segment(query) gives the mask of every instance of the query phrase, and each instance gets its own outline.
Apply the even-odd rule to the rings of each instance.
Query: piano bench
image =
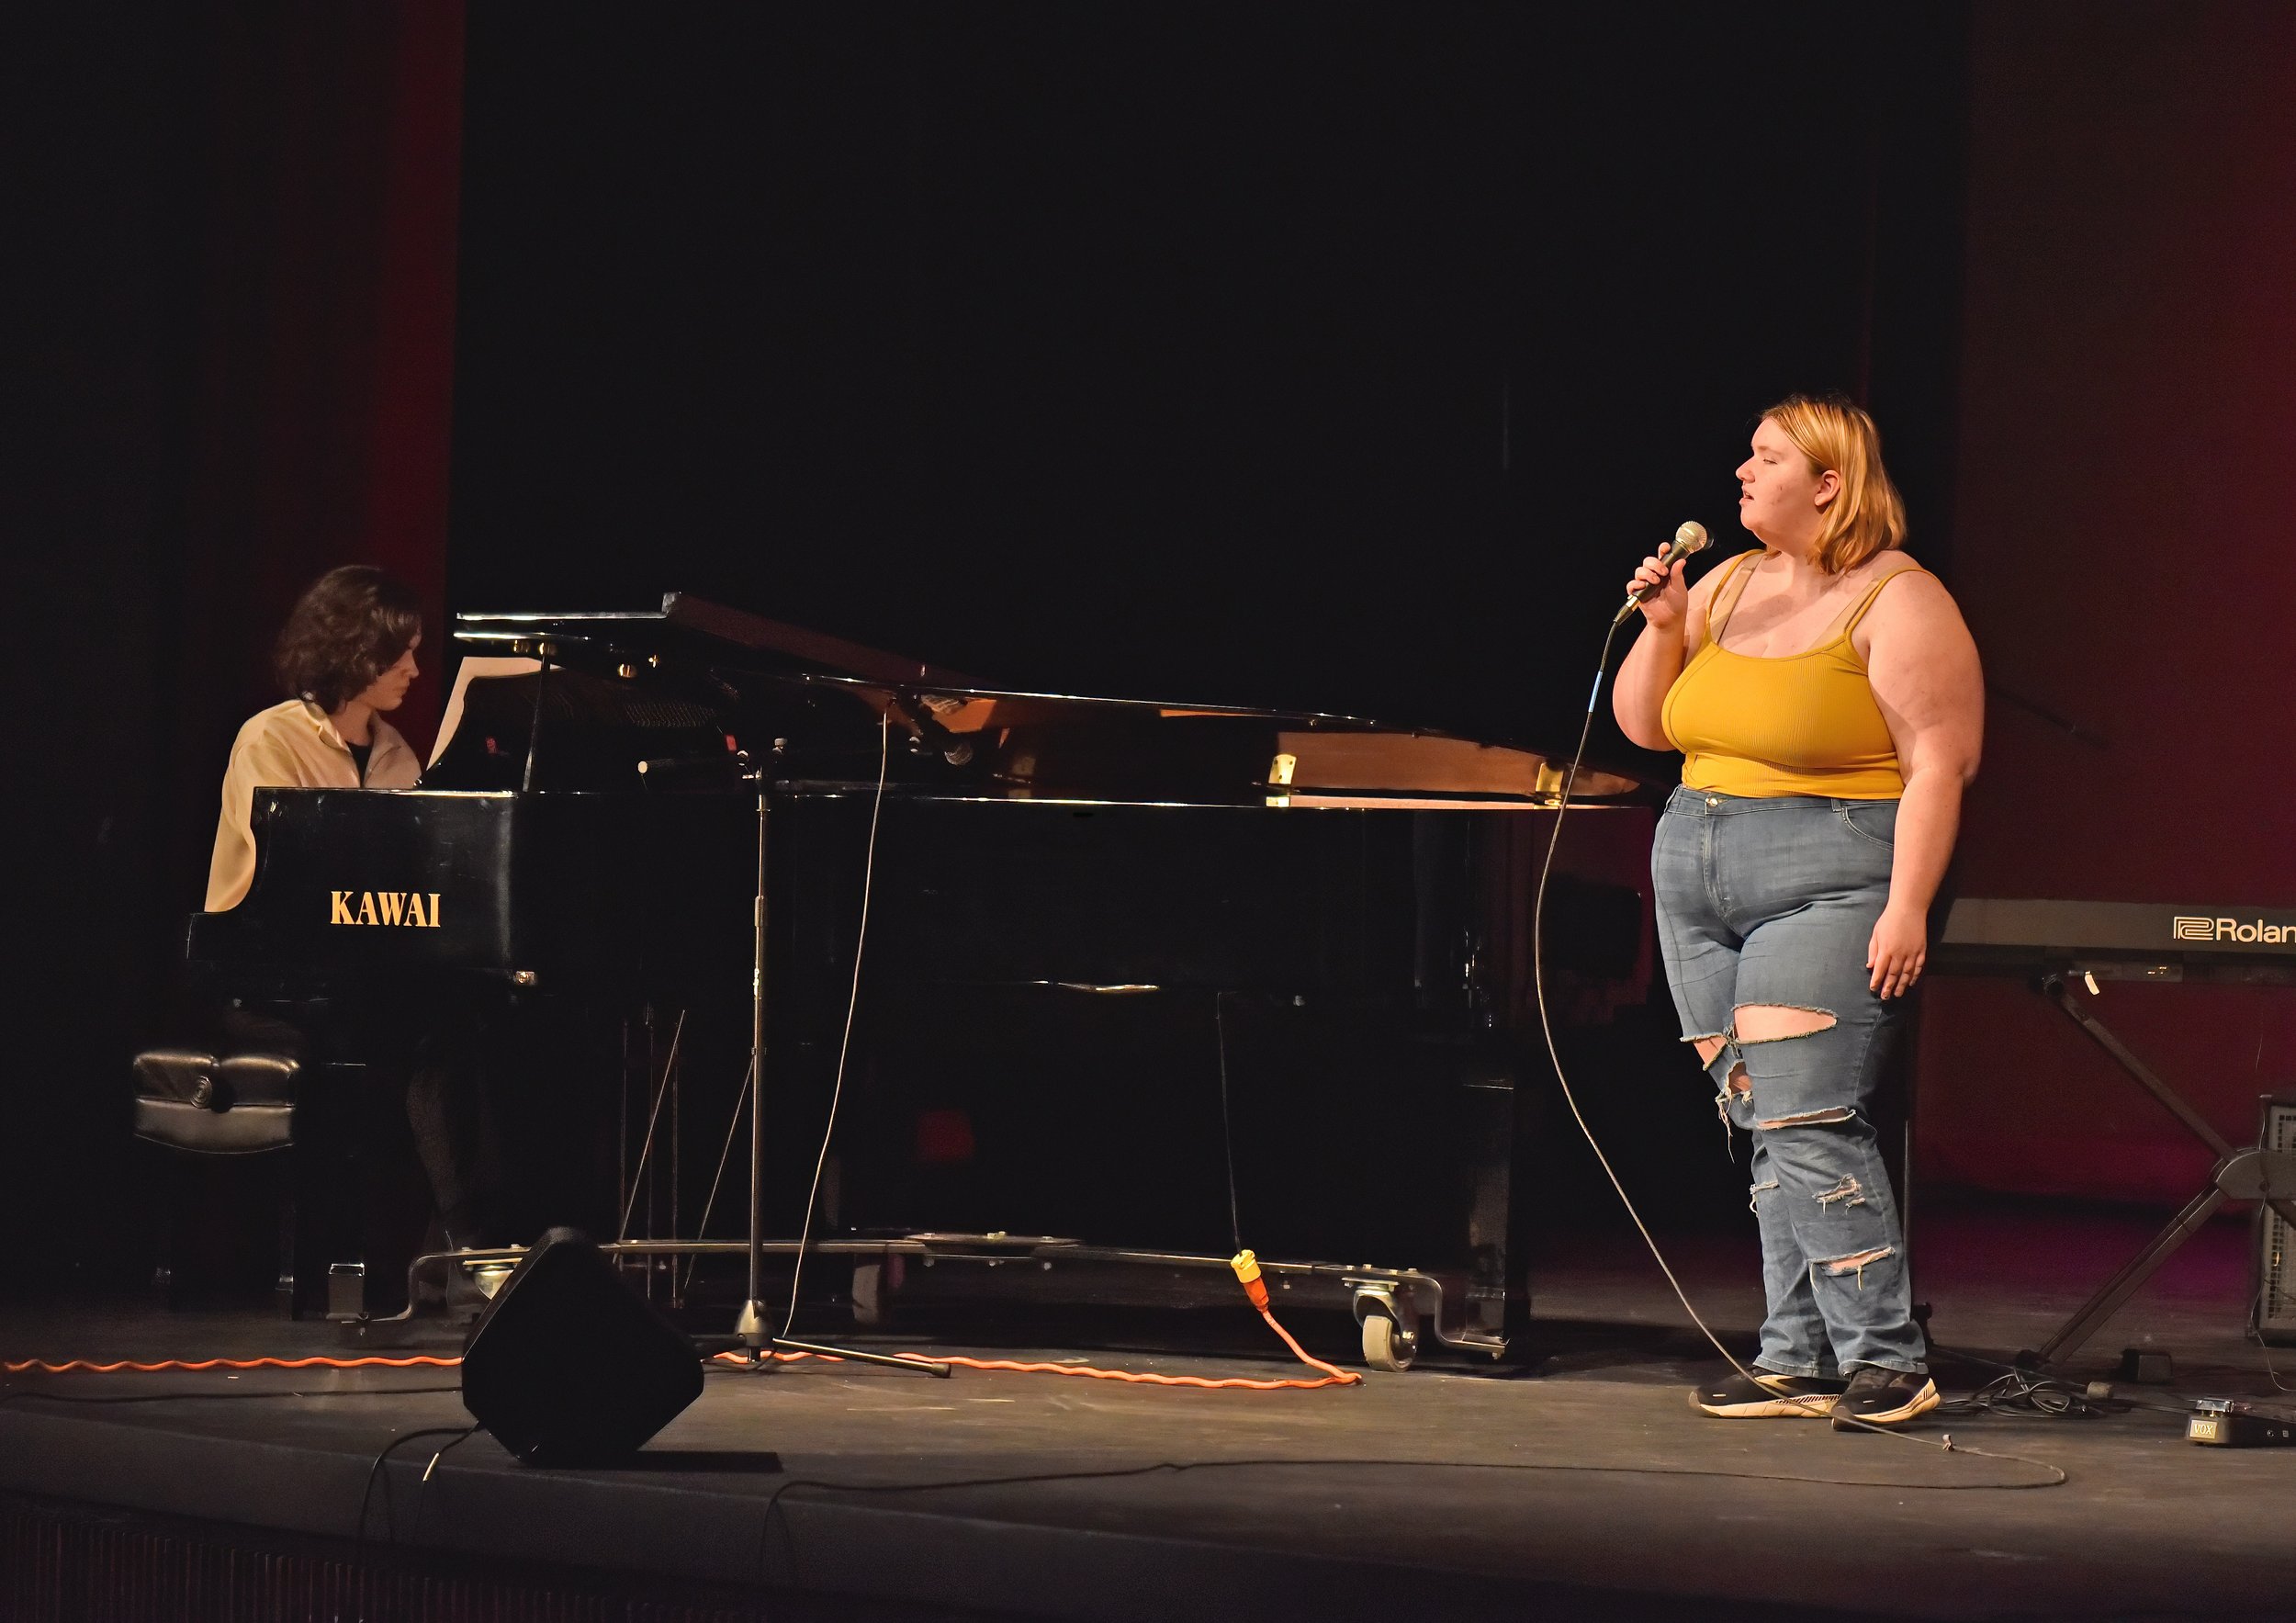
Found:
[[[301,1065],[295,1058],[268,1054],[246,1054],[221,1057],[196,1050],[155,1049],[138,1054],[133,1062],[136,1086],[134,1133],[138,1138],[175,1149],[211,1155],[249,1154],[292,1147],[294,1099]]]
[[[134,1057],[133,1136],[170,1153],[156,1195],[160,1233],[153,1286],[162,1302],[172,1308],[177,1300],[179,1212],[191,1191],[193,1167],[231,1157],[269,1157],[293,1149],[297,1088],[303,1065],[295,1057],[265,1053],[219,1054],[198,1050],[169,1048],[145,1051]],[[282,1313],[295,1317],[298,1234],[296,1179],[284,1167],[279,1178],[278,1255],[275,1293]]]

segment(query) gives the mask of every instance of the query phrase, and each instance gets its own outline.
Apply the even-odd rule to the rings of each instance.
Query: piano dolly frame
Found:
[[[2028,1369],[2046,1369],[2071,1356],[2134,1294],[2159,1267],[2229,1199],[2258,1200],[2292,1224],[2296,1224],[2296,1152],[2275,1152],[2261,1145],[2234,1146],[2080,1001],[2066,982],[2080,978],[2095,994],[2097,978],[2161,980],[2156,968],[2111,963],[2046,971],[2031,984],[2217,1156],[2209,1185],[2194,1196],[2157,1235],[2116,1273],[2039,1348],[2020,1352],[2016,1362]]]
[[[1229,1258],[1212,1256],[1092,1246],[1067,1241],[1036,1241],[1008,1247],[982,1243],[982,1237],[951,1235],[851,1243],[856,1254],[878,1247],[880,1259],[856,1262],[853,1301],[858,1323],[880,1323],[898,1295],[929,1300],[937,1293],[917,1275],[950,1265],[967,1273],[959,1296],[967,1303],[1211,1309],[1235,1304],[1238,1298]],[[1358,1324],[1364,1362],[1393,1372],[1410,1368],[1429,1332],[1444,1347],[1501,1358],[1510,1345],[1505,1336],[1470,1324],[1470,1289],[1459,1275],[1325,1262],[1262,1260],[1261,1270],[1276,1297],[1313,1312],[1349,1312]],[[993,1282],[984,1275],[1000,1268]]]
[[[920,1276],[944,1267],[967,1275],[960,1295],[968,1304],[1070,1305],[1200,1309],[1225,1306],[1240,1300],[1226,1257],[1088,1246],[1071,1241],[1037,1239],[1000,1245],[983,1235],[816,1240],[805,1247],[809,1256],[848,1258],[853,1269],[850,1300],[858,1326],[879,1328],[899,1295],[929,1299],[936,1293]],[[1364,1359],[1374,1368],[1401,1371],[1413,1363],[1427,1331],[1446,1347],[1500,1358],[1510,1346],[1506,1337],[1469,1324],[1469,1287],[1460,1278],[1430,1272],[1317,1262],[1262,1261],[1262,1271],[1278,1300],[1315,1312],[1350,1311],[1360,1327]],[[426,1273],[443,1282],[456,1268],[477,1263],[519,1261],[524,1248],[423,1253],[408,1264],[408,1309],[387,1318],[336,1315],[347,1338],[355,1344],[393,1345],[418,1316],[418,1286]],[[747,1240],[647,1239],[602,1243],[598,1249],[616,1261],[707,1256],[748,1257],[751,1247]],[[795,1241],[770,1241],[760,1248],[764,1256],[793,1258],[800,1247]],[[845,1350],[778,1340],[777,1346],[849,1357]]]

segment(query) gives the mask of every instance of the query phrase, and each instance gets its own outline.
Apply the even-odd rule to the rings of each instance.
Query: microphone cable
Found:
[[[865,851],[863,878],[850,990],[830,1103],[811,1181],[797,1251],[793,1261],[793,1279],[780,1338],[787,1340],[792,1331],[825,1167],[834,1136],[856,1015],[873,885],[873,874],[880,824],[889,771],[891,711],[887,709],[880,714],[881,745],[879,772],[873,795]],[[760,1087],[753,1108],[762,1107],[763,1092]]]
[[[1739,1377],[1754,1381],[1752,1371],[1731,1353],[1696,1309],[1626,1189],[1582,1112],[1556,1043],[1548,1000],[1544,962],[1544,908],[1563,824],[1570,806],[1571,792],[1582,765],[1617,632],[1631,615],[1624,614],[1613,620],[1604,637],[1578,738],[1563,779],[1535,891],[1532,921],[1533,991],[1545,1048],[1567,1107],[1604,1175],[1686,1314],[1714,1349]],[[1874,1432],[1929,1448],[2030,1465],[2052,1473],[2052,1480],[2043,1482],[1997,1484],[2005,1488],[2063,1486],[2070,1478],[2061,1467],[2026,1457],[1988,1451],[1956,1444],[1949,1432],[1939,1442],[1854,1418],[1846,1423],[1851,1428]]]

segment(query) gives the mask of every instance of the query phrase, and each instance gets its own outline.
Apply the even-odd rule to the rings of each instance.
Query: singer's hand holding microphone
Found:
[[[1638,606],[1653,627],[1661,630],[1679,629],[1687,612],[1688,593],[1683,573],[1686,558],[1708,545],[1705,527],[1693,521],[1681,524],[1672,539],[1660,552],[1645,558],[1626,585],[1628,599],[1615,619],[1622,623]]]

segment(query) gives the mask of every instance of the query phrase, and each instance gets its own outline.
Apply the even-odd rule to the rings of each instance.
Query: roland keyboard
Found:
[[[2264,983],[2296,982],[2296,908],[1966,897],[1953,901],[1928,966],[1933,973],[1968,975],[2080,974],[2099,979]]]
[[[2209,1181],[2156,1237],[2118,1271],[2039,1348],[2019,1354],[2020,1367],[2047,1369],[2069,1358],[2138,1291],[2157,1268],[2227,1200],[2265,1200],[2279,1218],[2296,1225],[2296,1153],[2263,1143],[2234,1144],[2098,1018],[2096,997],[2102,980],[2296,985],[2296,908],[1960,897],[1953,903],[1928,966],[1940,974],[2019,975],[2057,1009],[2215,1156]]]

